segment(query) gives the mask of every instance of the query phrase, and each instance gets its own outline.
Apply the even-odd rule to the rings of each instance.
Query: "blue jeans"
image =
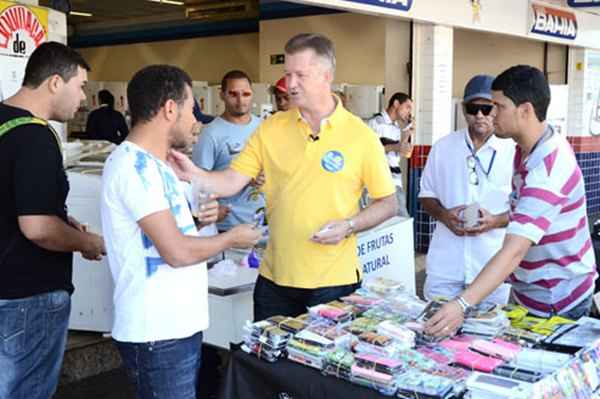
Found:
[[[259,275],[256,282],[253,295],[254,303],[254,320],[259,321],[277,315],[294,317],[307,312],[307,307],[329,302],[350,294],[360,287],[360,282],[352,284],[311,289],[298,288],[281,286]]]
[[[68,323],[71,303],[69,293],[61,290],[20,299],[0,300],[0,399],[48,399],[54,394],[58,381],[66,344]]]
[[[577,320],[582,317],[587,316],[590,314],[593,302],[593,296],[589,295],[573,308],[568,311],[564,313],[558,314],[562,317],[569,318],[567,319]]]
[[[131,343],[115,341],[130,379],[135,388],[136,396],[139,399],[155,398],[160,399],[196,399],[198,376],[201,364],[202,332],[199,332],[188,338],[141,343]]]

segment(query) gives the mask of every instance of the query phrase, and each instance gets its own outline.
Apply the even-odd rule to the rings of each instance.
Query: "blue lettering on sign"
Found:
[[[344,166],[344,158],[342,154],[338,151],[329,151],[322,157],[321,162],[321,166],[327,171],[333,173],[338,172],[342,170]]]
[[[366,242],[362,243],[357,247],[358,251],[358,256],[362,256],[371,252],[379,250],[385,247],[394,243],[394,237],[393,233],[390,233],[380,236]]]
[[[347,0],[347,1],[369,5],[382,7],[389,8],[402,11],[408,11],[412,6],[414,0]]]
[[[363,273],[367,274],[368,273],[374,272],[386,266],[390,265],[389,256],[387,255],[383,255],[383,256],[367,262],[363,264]]]

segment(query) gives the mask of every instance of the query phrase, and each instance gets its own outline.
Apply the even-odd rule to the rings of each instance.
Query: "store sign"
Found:
[[[530,32],[536,34],[555,37],[565,39],[574,40],[577,36],[577,32],[578,28],[576,16],[573,12],[532,3],[532,24]]]
[[[22,5],[10,1],[0,0],[0,71],[0,102],[13,95],[21,86],[27,61],[34,50],[48,38],[48,12],[45,8]]]
[[[571,7],[577,8],[588,7],[600,7],[600,0],[568,0],[568,5]]]
[[[46,40],[48,31],[48,13],[45,9],[37,7],[31,7],[10,2],[0,0],[0,56],[6,56],[22,58],[28,58],[31,54],[40,44]]]
[[[347,1],[369,5],[376,6],[404,11],[408,11],[412,6],[413,0],[347,0]]]

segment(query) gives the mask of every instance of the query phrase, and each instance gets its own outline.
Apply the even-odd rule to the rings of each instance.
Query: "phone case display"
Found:
[[[372,387],[387,395],[393,395],[396,391],[396,385],[395,376],[404,371],[404,365],[402,361],[387,357],[383,357],[367,354],[357,354],[355,357],[355,364],[351,367],[352,377],[352,381],[361,385]]]
[[[538,349],[523,348],[517,355],[511,364],[515,366],[524,368],[545,374],[550,373],[564,366],[571,360],[572,356],[568,354],[561,353]]]
[[[385,297],[404,292],[404,285],[400,282],[399,282],[381,277],[376,277],[374,278],[368,279],[363,282],[363,287],[372,293]]]
[[[543,399],[600,398],[600,348],[600,320],[584,318],[576,322],[556,316],[546,319],[530,316],[525,308],[513,305],[502,307],[486,304],[470,309],[459,334],[449,337],[429,337],[424,332],[425,324],[445,303],[443,299],[426,302],[400,291],[398,285],[386,279],[374,279],[352,294],[326,304],[309,307],[308,313],[294,318],[278,316],[246,325],[243,350],[271,363],[285,356],[291,361],[320,370],[325,376],[338,378],[376,390],[382,394],[402,398],[463,398],[479,399],[512,398]],[[564,354],[552,348],[567,349]]]
[[[254,323],[247,322],[245,329],[244,342],[241,347],[245,352],[254,354],[259,358],[270,362],[274,362],[280,358],[285,356],[287,344],[292,335],[288,332],[280,328],[272,321],[268,320],[261,321]]]
[[[344,323],[349,322],[352,318],[352,314],[350,311],[326,304],[322,304],[309,308],[309,314],[313,319],[317,319],[321,318],[333,321],[337,323]]]
[[[465,320],[461,329],[464,334],[475,335],[482,337],[494,337],[498,335],[506,328],[510,325],[510,321],[503,311],[498,307],[486,312],[482,312],[469,314]]]
[[[318,334],[307,330],[303,330],[294,336],[288,343],[287,349],[288,353],[288,359],[320,370],[323,369],[325,358],[329,352],[335,349],[334,341]]]
[[[406,327],[399,323],[392,320],[387,320],[380,322],[377,328],[377,333],[391,338],[400,345],[404,348],[408,349],[414,347],[415,345],[416,334],[412,331]]]
[[[528,398],[531,390],[531,384],[509,378],[493,375],[478,373],[473,373],[466,382],[472,399],[497,399],[514,398],[523,399]]]
[[[452,397],[454,393],[453,388],[453,382],[451,379],[426,373],[418,370],[411,370],[397,377],[398,392],[397,397],[402,398],[419,399],[423,398],[440,399],[444,399]]]
[[[328,353],[326,356],[324,364],[323,374],[337,377],[351,382],[351,375],[352,377],[351,369],[355,362],[354,355],[351,351],[344,349],[337,349]]]
[[[377,330],[381,322],[379,319],[368,318],[363,316],[355,319],[349,325],[345,326],[345,329],[352,334],[357,336],[365,332],[372,332]]]
[[[544,346],[548,349],[570,352],[573,353],[584,347],[586,344],[596,339],[600,334],[600,320],[587,317],[583,317],[574,324],[566,324],[562,325],[551,335],[544,339]]]

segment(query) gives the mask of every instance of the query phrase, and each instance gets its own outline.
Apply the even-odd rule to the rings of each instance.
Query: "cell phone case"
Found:
[[[485,372],[489,373],[493,371],[496,367],[500,366],[503,362],[502,360],[490,357],[485,356],[475,353],[471,351],[458,351],[455,356],[455,362],[460,365],[471,369]]]
[[[471,343],[470,348],[489,356],[502,359],[506,361],[509,361],[515,358],[519,350],[514,348],[510,348],[507,346],[480,339],[477,339]]]

